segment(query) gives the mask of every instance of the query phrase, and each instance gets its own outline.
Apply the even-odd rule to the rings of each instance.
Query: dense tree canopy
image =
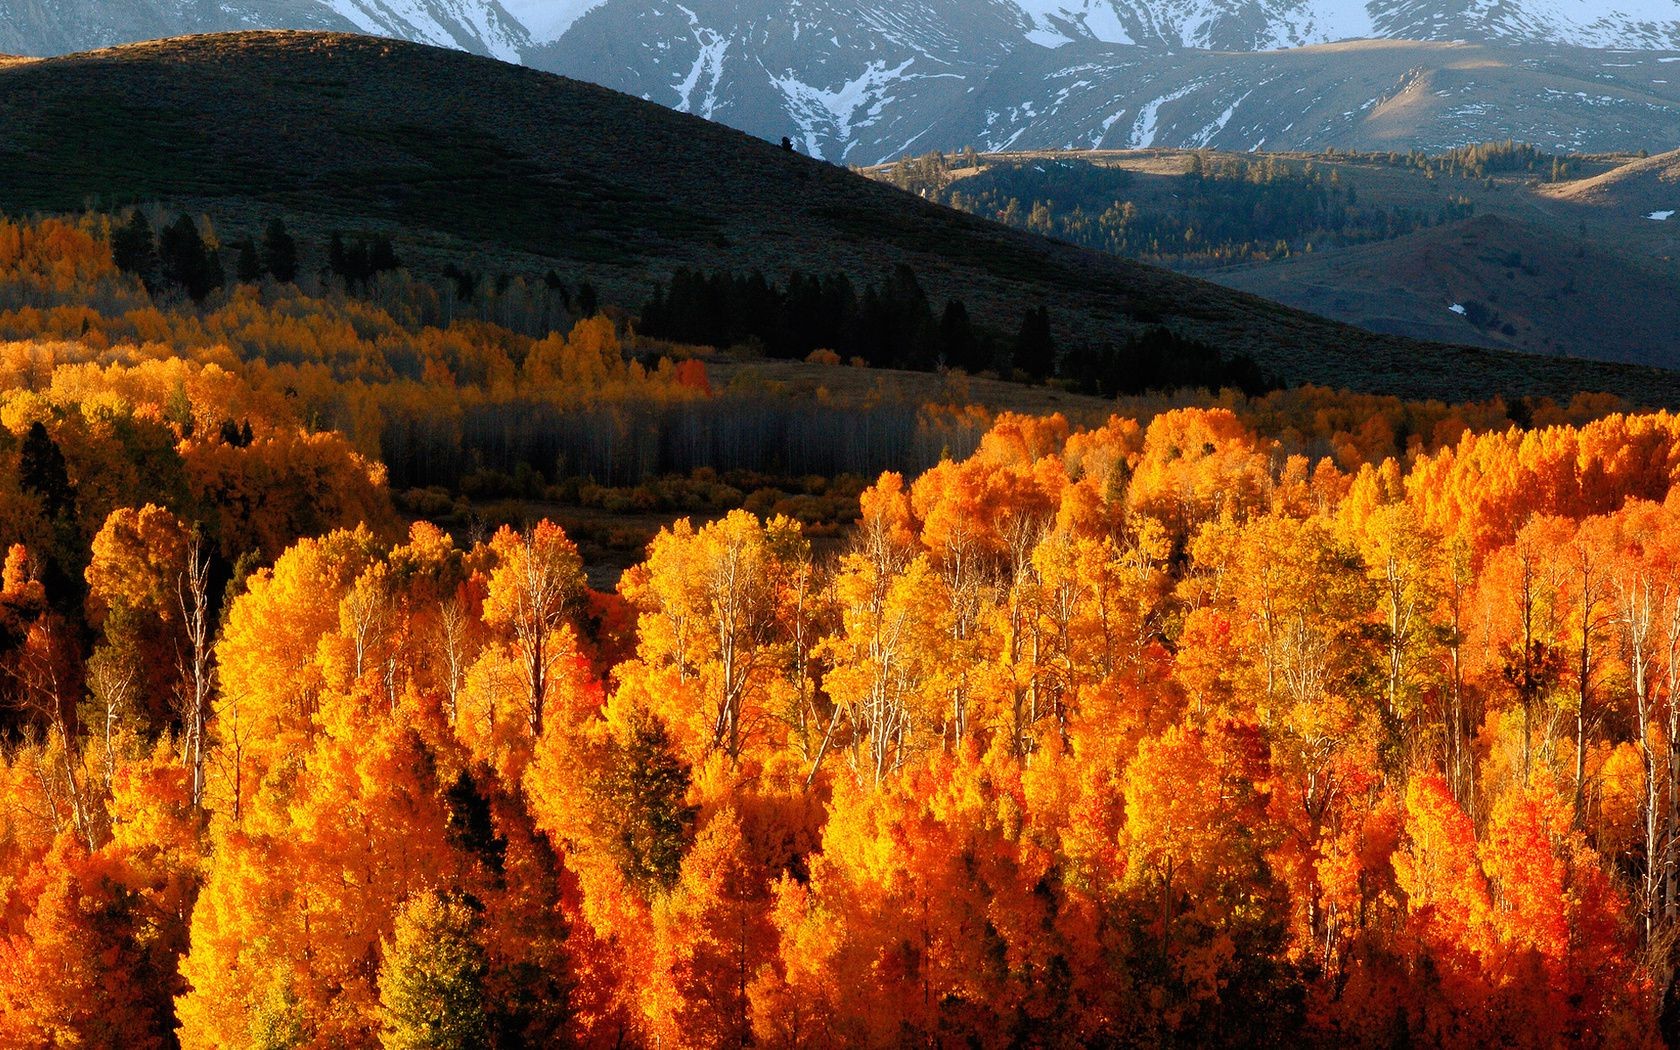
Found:
[[[1617,412],[1593,398],[1509,426],[1506,406],[1411,405],[1304,390],[1098,421],[1006,414],[987,420],[971,450],[864,486],[847,536],[819,546],[795,517],[741,509],[665,525],[610,594],[590,587],[576,542],[554,521],[460,534],[395,514],[375,450],[303,418],[262,360],[198,347],[96,357],[36,341],[0,349],[0,686],[5,732],[0,771],[0,1045],[174,1046],[879,1045],[1657,1045],[1673,1033],[1680,871],[1680,418]],[[459,345],[525,393],[647,384],[696,403],[624,360],[605,314],[540,340],[482,329]],[[139,295],[67,225],[57,247],[1,254],[18,284],[84,281]],[[296,369],[324,398],[362,382]],[[381,367],[360,336],[342,344],[361,370]],[[213,302],[177,321],[215,325]]]

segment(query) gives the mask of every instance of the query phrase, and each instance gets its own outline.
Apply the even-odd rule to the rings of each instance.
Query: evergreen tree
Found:
[[[463,769],[454,784],[444,793],[450,808],[449,828],[451,844],[475,856],[491,871],[499,873],[503,872],[507,841],[496,834],[490,802],[481,791],[476,780],[468,770]]]
[[[617,864],[627,879],[643,887],[666,889],[676,883],[698,810],[686,801],[692,775],[675,751],[664,724],[652,715],[636,714],[627,730],[628,739],[614,745],[614,754],[604,775],[594,785],[602,817],[614,823],[611,838],[615,847]]]
[[[347,290],[365,287],[368,278],[372,273],[368,246],[365,242],[358,240],[344,249],[342,257],[342,267],[338,274],[342,279]]]
[[[21,444],[18,471],[18,482],[21,489],[39,495],[49,516],[56,517],[70,508],[74,501],[74,493],[69,479],[65,457],[42,423],[38,421],[30,426]]]
[[[478,286],[481,278],[479,274],[471,270],[460,267],[452,262],[444,266],[442,274],[453,282],[456,299],[464,303],[472,303],[476,297]]]
[[[218,257],[207,250],[196,224],[190,216],[182,215],[176,221],[165,228],[160,236],[158,254],[163,280],[181,288],[195,302],[200,302],[223,283],[224,277]]]
[[[53,544],[44,554],[42,580],[55,605],[66,610],[79,608],[85,590],[81,572],[87,561],[76,513],[76,491],[69,478],[65,457],[42,423],[38,421],[32,424],[21,443],[18,470],[18,484],[21,491],[38,495],[52,526]]]
[[[255,245],[248,237],[238,242],[236,261],[236,278],[240,283],[249,284],[259,281],[263,274],[262,264]]]
[[[263,267],[279,283],[289,283],[295,280],[298,269],[298,249],[295,241],[290,235],[282,219],[276,216],[269,224],[263,238],[261,254]]]
[[[347,272],[347,256],[345,243],[342,233],[334,230],[330,237],[327,256],[329,270],[333,275],[342,277]]]
[[[203,285],[206,295],[213,291],[225,288],[227,281],[227,275],[222,260],[221,252],[216,249],[208,249],[206,256],[206,264],[202,276]]]
[[[371,245],[368,264],[371,274],[394,271],[402,268],[389,236],[381,235],[374,238]]]
[[[1041,305],[1025,314],[1014,344],[1012,360],[1014,368],[1025,373],[1037,382],[1050,376],[1055,370],[1056,353],[1047,308]]]
[[[137,209],[131,213],[127,222],[114,230],[111,237],[113,260],[116,266],[124,272],[140,277],[149,289],[154,288],[157,280],[159,263],[156,242],[151,225],[141,210]]]
[[[990,363],[981,359],[981,349],[972,326],[965,304],[961,300],[953,299],[948,302],[941,318],[939,329],[939,340],[941,353],[947,366],[962,369],[971,373],[984,370]]]

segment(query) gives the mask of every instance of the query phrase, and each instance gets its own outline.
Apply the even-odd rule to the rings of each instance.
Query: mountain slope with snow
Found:
[[[982,149],[1204,146],[1234,149],[1434,149],[1515,136],[1552,150],[1608,151],[1680,147],[1680,54],[1643,49],[1622,53],[1533,39],[1520,44],[1470,31],[1475,17],[1516,19],[1512,4],[1459,9],[1442,40],[1365,40],[1386,23],[1425,37],[1423,21],[1448,19],[1440,4],[1408,10],[1400,0],[1376,15],[1345,0],[1260,0],[1233,16],[1234,4],[1202,0],[919,0],[888,6],[862,0],[801,0],[787,3],[654,0],[607,0],[553,44],[527,57],[533,64],[716,119],[773,140],[788,135],[802,150],[832,160],[863,165],[912,153],[974,145]],[[1559,26],[1571,0],[1532,0],[1523,26]],[[1655,26],[1660,3],[1680,14],[1680,0],[1616,0]]]
[[[135,39],[253,27],[353,30],[468,50],[591,81],[776,140],[787,135],[801,151],[832,160],[864,164],[940,147],[1035,148],[1144,145],[1243,148],[1433,148],[1514,135],[1550,149],[1619,150],[1680,147],[1680,0],[213,0],[0,0],[0,53],[57,54]]]
[[[1083,38],[1109,43],[1243,51],[1266,50],[1368,38],[1441,42],[1472,41],[1613,48],[1680,47],[1680,5],[1671,0],[1326,0],[1014,0],[1032,24],[1035,41],[1050,46]]]
[[[0,0],[0,52],[30,55],[62,54],[141,40],[189,34],[260,28],[355,31],[454,48],[517,62],[531,45],[531,33],[497,0],[218,0],[212,3],[201,0]],[[550,7],[556,0],[537,0],[529,8]]]
[[[575,22],[593,8],[599,7],[606,0],[502,0],[502,5],[525,29],[531,42],[540,45],[559,40]]]

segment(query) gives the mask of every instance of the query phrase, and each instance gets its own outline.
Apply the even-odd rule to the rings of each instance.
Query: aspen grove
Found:
[[[427,328],[347,299],[244,286],[223,303],[159,309],[109,267],[97,229],[0,227],[0,331],[53,327],[55,340],[0,346],[0,814],[0,1046],[265,1047],[1088,1045],[1655,1046],[1673,1009],[1680,892],[1680,417],[1577,406],[1521,428],[1488,407],[1408,406],[1316,391],[1073,423],[1063,416],[989,415],[972,449],[869,483],[843,538],[819,544],[795,517],[744,510],[671,522],[611,590],[591,588],[574,538],[544,517],[475,533],[396,513],[378,455],[394,403],[459,393],[496,405],[605,396],[703,403],[704,370],[626,363],[604,318],[540,340],[489,324]],[[379,346],[422,348],[414,379],[376,384]],[[310,421],[321,405],[354,422],[357,439]],[[91,286],[110,301],[77,313],[60,301]]]

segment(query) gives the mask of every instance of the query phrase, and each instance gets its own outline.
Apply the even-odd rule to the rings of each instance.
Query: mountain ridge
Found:
[[[884,280],[902,263],[914,268],[931,300],[964,299],[977,323],[1012,332],[1026,310],[1045,305],[1065,346],[1113,342],[1157,325],[1230,352],[1246,352],[1282,380],[1420,397],[1557,395],[1598,388],[1646,403],[1680,404],[1680,376],[1673,372],[1442,346],[1373,334],[1178,274],[1073,247],[968,216],[732,130],[592,85],[439,48],[365,37],[314,33],[245,33],[184,38],[0,67],[0,200],[7,210],[76,211],[91,201],[141,201],[212,216],[228,237],[258,231],[277,212],[318,244],[333,230],[388,232],[412,267],[436,274],[446,262],[535,280],[552,268],[570,282],[591,281],[608,301],[637,306],[676,266],[768,274],[845,272],[856,285]]]
[[[1126,144],[1236,148],[1447,148],[1483,138],[1504,138],[1497,115],[1510,114],[1523,135],[1546,149],[1599,151],[1680,148],[1680,0],[1500,0],[1253,0],[798,0],[228,0],[212,6],[176,0],[0,0],[0,51],[55,55],[130,40],[221,30],[289,28],[368,32],[467,50],[590,81],[734,126],[775,142],[787,134],[806,152],[828,159],[867,165],[929,148],[1068,148]],[[1335,48],[1362,36],[1400,45],[1401,65],[1390,51]],[[1409,119],[1386,122],[1361,119],[1380,103],[1395,111],[1415,102]],[[1506,97],[1498,113],[1476,107],[1478,89]],[[1309,96],[1278,90],[1287,77],[1314,84]],[[1480,64],[1471,76],[1454,46],[1470,46]]]

